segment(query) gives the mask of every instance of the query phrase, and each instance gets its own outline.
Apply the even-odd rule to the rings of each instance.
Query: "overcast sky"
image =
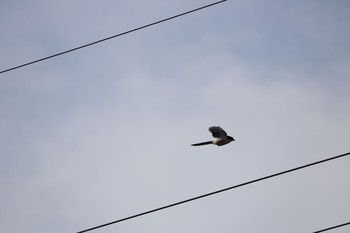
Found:
[[[345,0],[326,1],[272,0],[231,0],[204,10],[74,52],[0,75],[0,232],[17,233],[72,233],[152,209],[350,151],[350,2]],[[258,232],[279,233],[311,232],[350,221],[350,157],[339,159],[168,209],[96,230],[91,232],[168,233],[190,232],[195,233],[254,233]],[[100,0],[18,1],[2,0],[0,10],[0,71],[110,36],[211,3],[207,0],[179,0],[175,1],[153,0]],[[190,144],[212,139],[207,127],[216,125],[223,127],[237,141],[222,147],[213,146],[191,147]],[[330,232],[339,233],[350,232],[348,226]]]

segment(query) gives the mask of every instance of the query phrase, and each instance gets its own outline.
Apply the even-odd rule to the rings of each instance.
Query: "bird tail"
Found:
[[[190,145],[193,146],[198,146],[212,144],[214,143],[211,141],[205,141],[207,142],[203,142]]]

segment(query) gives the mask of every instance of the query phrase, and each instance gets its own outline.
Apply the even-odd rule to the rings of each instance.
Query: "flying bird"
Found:
[[[217,126],[213,126],[209,128],[209,130],[214,138],[213,140],[199,143],[192,144],[191,146],[199,146],[203,145],[214,144],[218,146],[221,146],[229,143],[236,140],[232,137],[227,135],[227,134],[221,127]]]

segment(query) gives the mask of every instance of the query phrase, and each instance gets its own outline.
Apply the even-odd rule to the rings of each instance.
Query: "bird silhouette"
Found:
[[[192,144],[191,146],[199,146],[203,145],[214,144],[218,146],[221,146],[229,143],[236,140],[232,137],[227,135],[227,134],[221,127],[217,126],[213,126],[208,128],[214,138],[213,140],[199,143]]]

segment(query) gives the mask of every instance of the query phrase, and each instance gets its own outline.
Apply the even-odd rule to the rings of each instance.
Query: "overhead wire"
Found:
[[[350,224],[350,222],[345,223],[341,224],[335,226],[320,230],[313,232],[311,233],[319,233],[327,231],[338,228],[345,226]]]
[[[350,155],[350,151],[346,153],[335,156],[325,159],[304,165],[287,170],[263,177],[246,182],[226,188],[195,197],[175,203],[161,207],[151,210],[137,214],[124,218],[107,223],[90,228],[78,232],[76,233],[81,233],[90,231],[110,225],[118,223],[138,217],[145,215],[165,209],[169,208],[186,203],[206,197],[218,194],[219,193],[238,188],[244,186],[262,181],[268,179],[285,174],[295,171],[299,170],[319,164],[344,157]]]
[[[39,59],[26,63],[10,68],[3,70],[0,71],[0,74],[8,72],[17,69],[27,66],[53,58],[62,55],[81,49],[87,47],[103,42],[109,40],[140,30],[149,27],[180,17],[189,14],[206,8],[211,7],[220,3],[227,1],[228,0],[221,0],[195,9],[182,13],[163,19],[149,24],[132,29],[112,36],[102,39],[83,45],[64,51]]]

